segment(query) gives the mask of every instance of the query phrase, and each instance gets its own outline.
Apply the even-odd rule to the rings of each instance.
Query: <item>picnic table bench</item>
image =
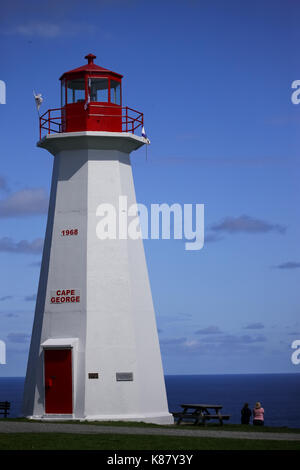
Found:
[[[2,402],[0,402],[0,415],[4,415],[5,419],[8,416],[10,408],[10,402],[6,401]]]
[[[200,404],[182,404],[180,405],[183,409],[183,411],[173,413],[174,418],[177,418],[177,422],[178,426],[182,421],[192,421],[196,425],[201,424],[205,425],[208,420],[217,419],[222,426],[224,420],[230,420],[230,415],[221,413],[222,405]],[[213,413],[209,410],[214,410],[214,413]]]

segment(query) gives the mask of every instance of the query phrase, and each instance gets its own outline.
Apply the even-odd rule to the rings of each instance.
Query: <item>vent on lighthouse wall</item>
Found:
[[[121,373],[116,373],[116,380],[119,381],[133,381],[133,373],[131,372],[123,372]]]

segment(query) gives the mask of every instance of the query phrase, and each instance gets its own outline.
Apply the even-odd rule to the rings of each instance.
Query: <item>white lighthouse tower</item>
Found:
[[[168,407],[155,318],[142,240],[121,236],[114,238],[99,237],[97,226],[99,222],[99,205],[110,204],[118,210],[120,196],[125,196],[129,208],[136,202],[129,154],[146,143],[145,138],[135,135],[143,127],[143,114],[122,106],[121,75],[94,64],[95,55],[88,54],[88,64],[63,74],[61,78],[61,108],[47,111],[40,119],[40,139],[38,146],[47,150],[54,156],[54,163],[48,219],[24,393],[23,411],[25,416],[40,419],[129,420],[166,424],[174,423]]]

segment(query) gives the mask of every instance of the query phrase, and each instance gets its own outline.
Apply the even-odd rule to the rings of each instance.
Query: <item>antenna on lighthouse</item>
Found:
[[[144,126],[142,128],[142,133],[141,131],[142,136],[146,141],[146,162],[148,159],[148,144],[149,146],[151,142],[150,141],[148,137],[147,136]]]

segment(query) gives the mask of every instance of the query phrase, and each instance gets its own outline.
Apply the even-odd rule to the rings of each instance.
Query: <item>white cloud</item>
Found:
[[[51,39],[66,36],[75,36],[81,34],[90,34],[95,32],[95,27],[88,23],[71,21],[59,23],[55,22],[50,22],[37,20],[13,26],[8,29],[3,31],[4,34],[24,36],[30,38],[37,37]]]
[[[28,265],[31,267],[36,267],[40,268],[41,266],[41,261],[35,261],[37,262],[33,262]]]
[[[7,188],[7,183],[5,177],[4,177],[0,175],[0,190],[6,190]]]
[[[208,233],[206,234],[204,239],[205,243],[217,242],[223,239],[223,237],[220,237],[218,234],[214,233]]]
[[[30,254],[39,254],[42,252],[44,241],[42,238],[38,238],[30,242],[26,240],[22,240],[18,242],[13,241],[10,237],[5,237],[0,239],[0,252],[4,252]]]
[[[7,340],[12,343],[26,343],[29,341],[30,337],[30,335],[29,334],[21,333],[9,333],[7,336]]]
[[[244,345],[256,343],[266,342],[266,337],[262,335],[253,336],[247,335],[238,336],[238,335],[227,334],[225,335],[210,337],[208,337],[208,336],[202,339],[202,342],[209,343],[217,344],[218,343],[224,345],[222,346],[229,345],[229,346],[236,345]]]
[[[300,262],[296,261],[298,262],[292,261],[288,261],[290,262],[287,262],[280,264],[276,266],[274,266],[278,269],[299,269],[300,267]]]
[[[223,333],[222,332],[218,326],[210,326],[196,331],[195,334],[204,335],[219,334]]]
[[[34,188],[32,189],[23,189],[8,195],[6,198],[0,200],[0,218],[24,216],[43,214],[47,213],[49,200],[48,196],[45,190],[40,188]]]
[[[236,335],[225,335],[204,335],[201,340],[195,339],[191,339],[183,337],[179,338],[169,338],[161,339],[160,342],[163,353],[184,354],[192,354],[196,353],[202,355],[220,354],[229,356],[235,354],[247,354],[249,353],[263,350],[263,345],[268,340],[262,335],[255,336],[245,335],[240,336]]]
[[[265,325],[260,322],[253,322],[255,323],[251,323],[245,326],[244,329],[248,329],[252,330],[259,329],[263,329]]]
[[[14,297],[10,295],[5,295],[7,296],[4,296],[0,298],[0,302],[1,302],[12,299]]]
[[[32,294],[34,295],[26,296],[25,296],[24,300],[29,302],[37,300],[36,299],[36,294]]]
[[[211,230],[219,232],[226,232],[231,234],[236,233],[248,233],[252,234],[261,233],[265,233],[273,231],[283,234],[286,230],[286,227],[278,224],[273,224],[263,220],[256,219],[250,216],[246,215],[242,215],[238,217],[227,217],[221,222],[212,226]]]

